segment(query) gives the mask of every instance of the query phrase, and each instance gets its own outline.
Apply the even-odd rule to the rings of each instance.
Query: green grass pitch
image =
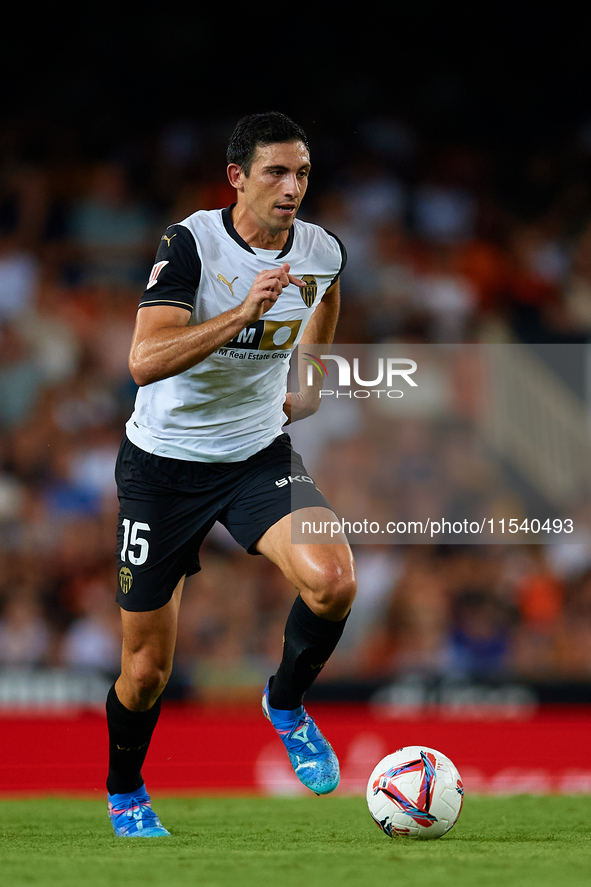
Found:
[[[162,887],[296,887],[389,887],[393,885],[453,887],[522,887],[564,884],[574,887],[591,884],[591,797],[523,796],[500,798],[468,797],[458,824],[440,840],[421,842],[401,838],[389,839],[373,824],[362,798],[332,796],[321,798],[156,798],[155,807],[164,824],[173,832],[172,838],[124,840],[113,837],[106,817],[106,801],[57,798],[0,801],[0,882],[7,887],[58,885],[62,887],[108,887],[144,885]]]

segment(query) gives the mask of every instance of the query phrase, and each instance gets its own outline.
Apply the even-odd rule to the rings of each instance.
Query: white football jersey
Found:
[[[243,461],[272,442],[280,434],[286,418],[282,409],[285,398],[290,357],[323,295],[340,274],[347,260],[340,240],[319,226],[296,219],[282,252],[250,247],[233,228],[230,206],[225,210],[199,211],[165,230],[140,306],[143,310],[152,305],[179,305],[191,312],[189,324],[199,324],[243,303],[258,273],[289,263],[291,274],[306,281],[305,289],[290,284],[270,310],[203,361],[183,373],[143,386],[138,391],[134,411],[126,426],[127,435],[134,444],[148,452],[179,459],[209,462]]]

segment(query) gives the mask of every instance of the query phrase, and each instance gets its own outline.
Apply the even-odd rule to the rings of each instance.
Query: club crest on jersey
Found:
[[[301,279],[306,283],[306,286],[300,288],[300,293],[303,300],[307,307],[310,308],[313,304],[317,295],[318,287],[316,279],[311,275],[303,275]]]
[[[148,282],[146,289],[149,289],[154,286],[157,282],[158,277],[163,268],[170,262],[166,261],[161,261],[154,265],[150,274]]]

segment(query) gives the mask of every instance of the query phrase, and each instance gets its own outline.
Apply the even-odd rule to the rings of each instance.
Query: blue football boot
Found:
[[[170,834],[162,825],[158,817],[152,809],[150,797],[147,793],[144,784],[134,792],[108,795],[108,813],[116,836],[127,837],[150,837],[169,836]]]
[[[339,762],[333,750],[316,725],[314,720],[302,706],[292,711],[273,709],[269,704],[269,683],[267,683],[262,700],[263,713],[270,721],[284,744],[290,761],[296,775],[303,784],[318,795],[327,794],[335,790],[339,783],[340,777]]]

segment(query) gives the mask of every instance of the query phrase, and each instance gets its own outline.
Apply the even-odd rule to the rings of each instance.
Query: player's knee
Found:
[[[315,582],[314,587],[310,589],[313,604],[313,608],[318,615],[328,618],[343,618],[349,611],[355,597],[357,588],[354,570],[348,567],[344,567],[338,564],[334,564],[325,568]]]
[[[171,667],[167,665],[163,666],[158,663],[143,661],[134,663],[132,670],[132,681],[139,699],[151,703],[157,699],[163,691],[169,679],[171,671]]]

